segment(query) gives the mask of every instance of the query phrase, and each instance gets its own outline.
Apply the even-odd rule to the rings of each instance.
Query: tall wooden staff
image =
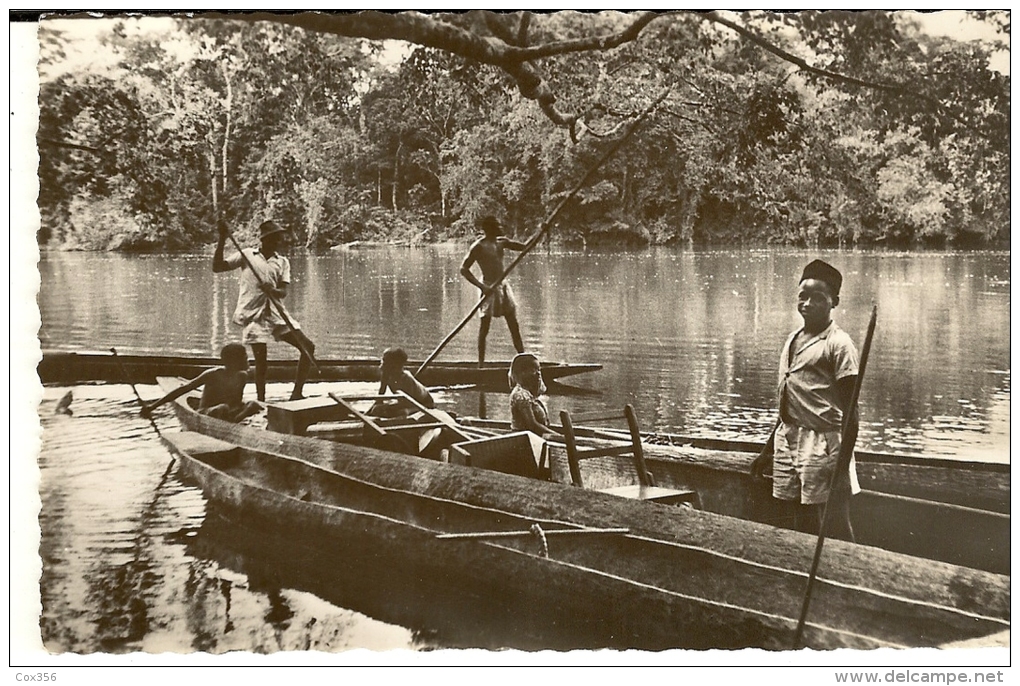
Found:
[[[801,612],[794,639],[794,649],[800,646],[813,588],[819,564],[830,514],[830,505],[835,495],[835,488],[838,479],[848,474],[850,460],[853,454],[855,436],[851,434],[852,418],[856,412],[861,387],[866,367],[877,318],[877,305],[873,305],[872,311],[861,356],[861,360],[850,403],[845,415],[846,420],[842,426],[841,444],[837,464],[830,481],[830,494],[823,510],[822,520]]]
[[[568,195],[561,200],[533,237],[528,240],[524,248],[514,259],[490,288],[495,289],[503,282],[506,277],[551,228],[554,222],[566,205],[590,180],[594,174],[631,136],[652,111],[665,99],[671,89],[667,87],[649,107],[640,114],[625,134],[618,139],[587,172],[581,180]],[[484,303],[488,296],[483,294],[473,308],[418,368],[415,375],[419,375],[439,354],[452,339],[462,330]]]

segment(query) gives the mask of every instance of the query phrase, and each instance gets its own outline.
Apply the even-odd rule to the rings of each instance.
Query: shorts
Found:
[[[278,341],[283,336],[297,328],[301,328],[295,323],[294,329],[287,325],[261,319],[252,321],[244,327],[242,340],[242,344],[249,345],[258,343],[265,344],[275,340]]]
[[[838,460],[842,435],[839,431],[819,432],[804,428],[780,423],[775,434],[773,469],[773,496],[778,499],[799,502],[806,505],[821,504],[828,500],[832,474]],[[861,490],[856,472],[855,459],[851,456],[849,471],[851,492],[855,494]]]
[[[481,307],[480,314],[481,318],[492,317],[497,318],[516,314],[516,302],[512,290],[509,285],[504,283],[497,288],[490,297],[487,298]]]

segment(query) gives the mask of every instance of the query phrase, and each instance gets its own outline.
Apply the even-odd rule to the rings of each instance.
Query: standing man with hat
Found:
[[[229,232],[225,223],[221,220],[218,225],[218,239],[213,259],[213,271],[219,273],[241,268],[238,300],[232,322],[244,327],[242,342],[252,348],[255,365],[255,380],[258,400],[264,403],[268,363],[267,358],[267,344],[272,340],[283,341],[295,347],[300,353],[295,383],[290,400],[303,398],[303,387],[308,376],[315,348],[314,344],[301,330],[299,325],[284,308],[281,300],[286,297],[291,278],[290,263],[286,254],[290,247],[291,233],[272,221],[265,221],[260,225],[261,250],[244,249],[244,256],[238,253],[225,260],[224,255],[225,242]]]
[[[830,495],[830,485],[840,452],[843,422],[849,423],[852,436],[856,436],[858,421],[856,414],[848,416],[859,366],[859,354],[850,337],[832,321],[831,312],[838,305],[842,276],[838,270],[821,260],[814,260],[804,268],[797,293],[798,310],[804,325],[788,337],[781,354],[779,369],[779,420],[767,444],[752,466],[751,474],[760,479],[771,459],[773,476],[773,496],[785,504],[796,528],[811,533],[818,533],[826,503],[831,496],[837,515],[833,520],[831,535],[853,542],[849,508],[849,495],[861,492],[852,457],[848,473],[836,479],[835,493]]]
[[[480,218],[478,224],[485,234],[473,243],[461,266],[461,273],[464,278],[478,288],[486,299],[480,310],[481,319],[478,340],[478,360],[480,364],[485,361],[486,341],[492,318],[504,318],[507,324],[517,353],[525,352],[516,314],[516,302],[512,291],[506,282],[495,285],[504,274],[503,258],[505,249],[521,251],[527,247],[523,244],[504,237],[499,221],[492,215]],[[471,270],[476,261],[482,272],[482,280],[478,279]]]

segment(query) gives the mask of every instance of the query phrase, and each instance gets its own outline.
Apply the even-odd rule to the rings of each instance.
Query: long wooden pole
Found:
[[[628,140],[646,118],[666,97],[672,89],[666,88],[636,119],[625,134],[612,144],[596,163],[589,169],[581,180],[568,195],[560,201],[532,238],[527,241],[524,247],[490,288],[496,289],[517,265],[538,243],[551,228],[556,219],[565,207],[588,182],[598,169],[613,155],[618,151],[624,142]],[[440,353],[453,338],[460,332],[483,305],[487,297],[483,295],[471,310],[418,368],[415,375],[419,375]]]
[[[850,403],[845,415],[846,420],[842,428],[841,443],[837,464],[830,481],[830,495],[824,506],[821,525],[799,619],[794,639],[794,648],[800,647],[815,578],[819,564],[830,514],[830,504],[835,497],[835,488],[838,480],[848,473],[850,460],[853,454],[855,436],[851,434],[852,418],[856,412],[860,391],[864,376],[877,319],[877,305],[873,305],[872,311],[861,355],[861,360]]]
[[[125,382],[129,384],[140,406],[144,408],[145,404],[137,390],[136,386],[131,379],[118,354],[116,348],[109,348],[117,362]],[[151,425],[158,437],[162,442],[162,437],[158,427],[151,415],[148,418]]]
[[[230,231],[224,226],[226,235],[240,254],[244,262],[262,288],[264,289],[267,285],[258,273],[247,256]],[[297,329],[280,303],[270,293],[265,293],[266,297],[275,308],[290,329],[296,331]],[[299,338],[294,338],[301,353],[306,356],[309,360],[316,373],[320,374],[320,369],[313,355],[308,351]]]
[[[171,459],[164,472],[156,489],[156,493],[159,492],[170,473],[176,461],[178,450],[173,444],[162,437],[161,433],[154,419],[151,415],[148,418],[151,425],[160,441],[169,451],[171,455]],[[144,407],[145,404],[137,390],[115,348],[109,348],[117,362],[125,381],[130,385],[135,396],[139,403],[140,407]]]
[[[485,539],[531,537],[535,535],[531,530],[526,531],[498,531],[437,534],[434,538],[444,540]],[[581,528],[579,529],[562,529],[546,530],[542,532],[547,536],[561,535],[594,534],[604,535],[609,534],[616,534],[625,535],[630,533],[629,528]]]

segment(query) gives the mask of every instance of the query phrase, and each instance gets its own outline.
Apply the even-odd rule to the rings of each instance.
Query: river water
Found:
[[[793,300],[800,269],[819,255],[844,271],[842,300],[833,317],[861,346],[872,304],[878,307],[878,322],[862,394],[862,448],[992,461],[1009,461],[1010,348],[1010,262],[1008,253],[810,252],[785,250],[683,251],[659,250],[621,253],[537,252],[527,257],[509,279],[517,296],[525,345],[545,360],[599,363],[605,368],[569,381],[588,392],[549,397],[551,411],[634,405],[644,430],[762,439],[774,418],[777,357],[785,336],[800,324]],[[43,389],[40,467],[41,640],[53,653],[325,650],[470,647],[585,648],[584,636],[565,637],[487,621],[479,606],[386,580],[385,570],[308,570],[266,542],[222,524],[198,491],[180,482],[168,455],[137,411],[130,387],[113,384]],[[209,255],[135,257],[77,253],[44,253],[40,265],[40,345],[47,349],[210,355],[241,334],[229,321],[237,293],[236,275],[212,274]],[[424,248],[374,248],[292,258],[294,279],[287,305],[317,346],[318,358],[375,357],[389,345],[402,345],[414,359],[425,358],[473,306],[478,293],[458,275],[464,245]],[[437,395],[440,406],[463,414],[507,418],[505,395],[452,390]],[[472,320],[442,353],[439,360],[475,359],[477,323]],[[514,353],[505,326],[496,320],[489,337],[489,360],[508,359]],[[70,389],[73,415],[54,414],[57,401]],[[159,411],[156,422],[167,431],[177,427],[171,411]],[[287,346],[270,346],[270,357],[294,356]],[[156,387],[138,386],[143,397],[157,397]],[[288,393],[284,384],[270,386],[270,396]]]

